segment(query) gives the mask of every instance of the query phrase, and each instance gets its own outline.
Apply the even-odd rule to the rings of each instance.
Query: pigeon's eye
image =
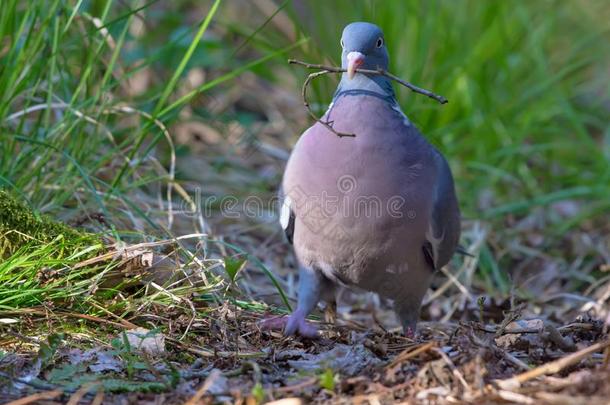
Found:
[[[382,37],[381,39],[381,37],[377,39],[376,46],[377,48],[381,48],[382,47],[384,42]]]

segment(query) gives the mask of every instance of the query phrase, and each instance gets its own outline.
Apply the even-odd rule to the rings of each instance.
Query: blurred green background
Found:
[[[153,240],[191,232],[204,232],[254,254],[280,274],[288,266],[271,211],[263,217],[232,221],[218,217],[218,210],[203,219],[179,214],[201,195],[272,198],[288,153],[301,132],[311,124],[303,108],[299,90],[308,72],[285,62],[290,57],[317,63],[339,64],[339,37],[344,24],[358,20],[372,21],[384,29],[394,75],[449,98],[445,106],[401,88],[396,91],[405,113],[447,157],[455,175],[464,218],[464,245],[471,246],[483,234],[475,248],[481,257],[470,285],[490,294],[507,295],[513,286],[527,297],[573,290],[593,295],[610,259],[610,80],[610,4],[606,1],[372,1],[246,1],[4,0],[0,12],[0,185],[42,212],[69,222],[94,212],[104,216],[104,222],[91,227],[125,241]],[[339,78],[326,76],[313,83],[312,101],[317,112],[324,111]],[[176,216],[167,214],[170,201]]]

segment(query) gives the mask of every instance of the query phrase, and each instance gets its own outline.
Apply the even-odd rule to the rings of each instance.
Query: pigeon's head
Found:
[[[342,53],[342,67],[347,69],[347,74],[350,79],[354,78],[356,68],[375,70],[378,69],[388,70],[388,54],[383,33],[379,27],[373,24],[364,22],[355,22],[346,26],[343,31],[341,39]]]

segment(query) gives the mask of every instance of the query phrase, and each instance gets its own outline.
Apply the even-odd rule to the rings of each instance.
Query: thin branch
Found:
[[[309,69],[313,69],[326,70],[333,73],[340,73],[347,72],[347,70],[342,68],[317,64],[313,64],[293,59],[289,59],[288,62],[290,64],[295,64],[303,66],[308,68]],[[358,69],[355,71],[359,71],[362,69]]]
[[[421,94],[433,99],[442,104],[448,103],[448,100],[444,97],[427,90],[414,85],[382,69],[373,70],[369,69],[361,69],[359,68],[354,71],[361,73],[384,76],[406,87],[416,93]],[[317,64],[312,64],[289,58],[288,63],[304,66],[310,69],[318,69],[332,73],[342,73],[347,72],[347,69],[336,67]]]
[[[307,100],[306,94],[307,88],[312,79],[325,74],[332,73],[331,71],[325,70],[320,71],[309,74],[303,85],[302,92],[303,101],[304,105],[312,118],[324,126],[329,130],[339,137],[355,137],[355,134],[351,133],[344,133],[336,130],[332,127],[332,123],[328,121],[324,121],[316,116],[311,109],[309,104]]]
[[[542,365],[534,369],[525,372],[504,380],[495,380],[501,389],[509,389],[518,387],[523,383],[534,378],[544,375],[553,374],[557,373],[569,366],[576,364],[587,357],[598,351],[603,350],[610,346],[610,340],[605,340],[592,345],[581,350],[559,359]]]
[[[449,357],[443,350],[439,348],[435,348],[434,350],[441,358],[446,364],[452,372],[452,373],[460,383],[463,387],[466,392],[471,392],[472,390],[466,381],[463,375],[455,365]]]
[[[430,342],[416,346],[411,346],[406,349],[396,356],[392,361],[386,368],[392,368],[410,359],[430,350],[437,346],[436,342]]]
[[[357,73],[359,71],[362,73],[373,74],[377,74],[388,78],[395,81],[400,84],[406,87],[412,91],[426,96],[435,100],[441,104],[445,104],[449,101],[444,97],[422,88],[416,86],[408,82],[403,80],[392,74],[386,71],[381,69],[377,70],[356,69]]]
[[[304,66],[309,69],[320,69],[320,71],[309,74],[303,85],[302,91],[303,101],[306,108],[311,117],[339,137],[354,137],[356,134],[339,132],[332,127],[332,122],[324,121],[316,116],[311,109],[306,97],[307,88],[309,84],[313,79],[326,74],[335,73],[342,73],[347,72],[347,69],[337,67],[318,64],[313,64],[289,58],[288,63]],[[363,69],[357,68],[356,72],[365,74],[383,76],[404,86],[416,93],[424,95],[437,101],[443,105],[449,101],[444,97],[422,88],[416,86],[382,69],[373,70],[369,69]]]

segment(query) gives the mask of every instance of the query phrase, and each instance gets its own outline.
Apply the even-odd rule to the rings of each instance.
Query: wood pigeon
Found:
[[[299,264],[298,304],[296,310],[281,322],[285,335],[317,336],[317,329],[304,320],[322,298],[333,303],[336,285],[343,285],[374,292],[393,301],[394,308],[407,336],[414,334],[422,300],[435,271],[447,264],[456,250],[460,233],[460,215],[451,171],[444,157],[420,133],[400,109],[389,78],[382,76],[357,73],[356,68],[388,70],[388,54],[383,33],[375,24],[355,21],[345,27],[341,37],[343,75],[329,108],[321,119],[331,124],[336,131],[355,134],[355,137],[338,136],[318,122],[304,132],[294,147],[286,167],[280,192],[281,202],[280,222],[294,248]]]

